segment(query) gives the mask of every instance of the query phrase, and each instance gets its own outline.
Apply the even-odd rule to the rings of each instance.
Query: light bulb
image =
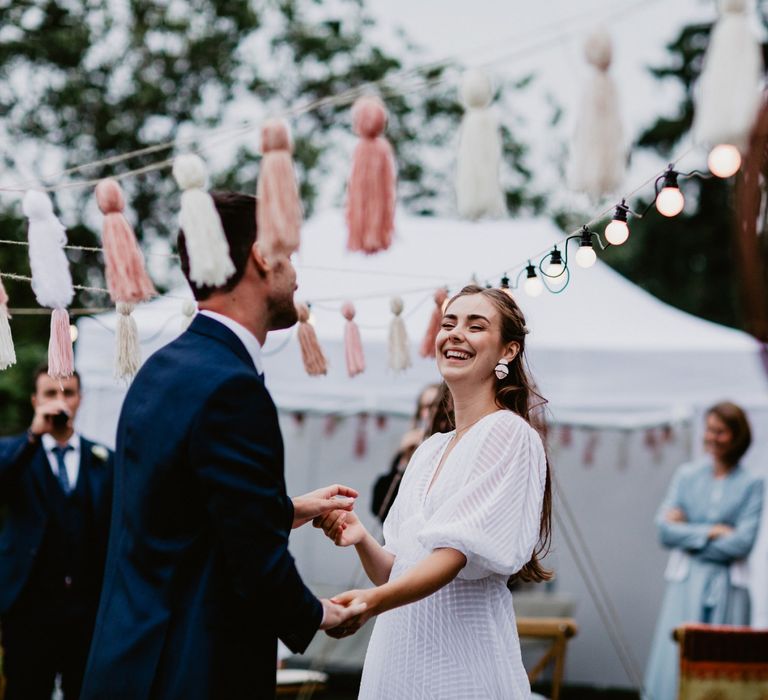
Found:
[[[78,330],[77,326],[73,324],[70,324],[70,329],[69,327],[71,341],[73,344],[77,341],[79,333]]]
[[[531,297],[537,297],[541,295],[544,289],[541,279],[536,275],[525,280],[524,289],[527,295]]]
[[[682,193],[678,187],[674,186],[664,186],[656,198],[656,207],[659,213],[667,217],[673,217],[679,214],[684,209],[684,198]]]
[[[629,238],[629,230],[627,222],[627,215],[629,210],[624,199],[620,204],[616,206],[615,212],[612,220],[607,226],[604,232],[607,241],[612,245],[621,245]]]
[[[708,158],[708,166],[713,175],[722,178],[727,178],[732,176],[739,170],[742,160],[740,152],[735,146],[728,144],[721,144],[714,147],[710,152]]]
[[[590,245],[581,245],[576,253],[575,260],[578,265],[583,268],[589,268],[595,264],[597,257],[593,247]]]

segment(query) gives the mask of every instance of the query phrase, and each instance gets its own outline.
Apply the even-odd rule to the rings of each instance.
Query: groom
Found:
[[[318,599],[304,586],[288,550],[289,531],[334,508],[351,509],[356,492],[344,486],[332,486],[292,500],[286,494],[283,470],[283,446],[275,406],[263,382],[261,349],[268,331],[288,327],[297,321],[293,298],[296,274],[287,254],[264,257],[256,240],[255,198],[226,192],[214,196],[237,272],[220,288],[200,287],[189,281],[201,310],[186,333],[153,355],[138,374],[124,402],[117,433],[114,500],[108,556],[99,609],[81,700],[249,698],[274,698],[278,636],[293,652],[303,652],[318,629],[332,629],[362,611]],[[190,277],[183,231],[178,246],[185,276]]]

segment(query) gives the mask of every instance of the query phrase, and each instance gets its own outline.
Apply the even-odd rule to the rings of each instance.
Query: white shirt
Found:
[[[80,437],[77,433],[73,433],[67,443],[72,449],[67,451],[64,456],[64,461],[66,468],[68,480],[71,490],[76,487],[79,471],[81,452],[81,442]],[[50,465],[54,475],[58,478],[59,472],[58,460],[56,456],[53,452],[53,448],[60,444],[48,433],[42,435],[41,441]]]
[[[241,324],[227,316],[210,310],[201,310],[199,313],[219,322],[229,329],[240,339],[253,362],[254,366],[259,374],[263,374],[262,357],[261,345],[256,337],[245,327]]]

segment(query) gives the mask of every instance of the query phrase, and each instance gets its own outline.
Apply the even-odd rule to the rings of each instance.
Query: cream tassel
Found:
[[[10,316],[7,308],[9,301],[6,291],[0,277],[0,370],[4,370],[16,363],[16,356],[9,322]]]
[[[411,361],[406,327],[401,315],[404,308],[403,300],[399,297],[393,297],[390,302],[390,306],[393,316],[390,324],[389,333],[389,368],[397,372],[402,371],[411,366]]]
[[[141,363],[141,357],[137,325],[132,315],[131,315],[135,305],[124,302],[117,302],[116,309],[118,313],[116,335],[115,376],[120,379],[129,380],[137,373]]]

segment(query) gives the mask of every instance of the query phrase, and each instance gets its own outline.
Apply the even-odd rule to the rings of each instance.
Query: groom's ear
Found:
[[[260,249],[258,241],[255,241],[251,248],[251,254],[250,256],[261,278],[264,277],[272,270],[272,266]]]

